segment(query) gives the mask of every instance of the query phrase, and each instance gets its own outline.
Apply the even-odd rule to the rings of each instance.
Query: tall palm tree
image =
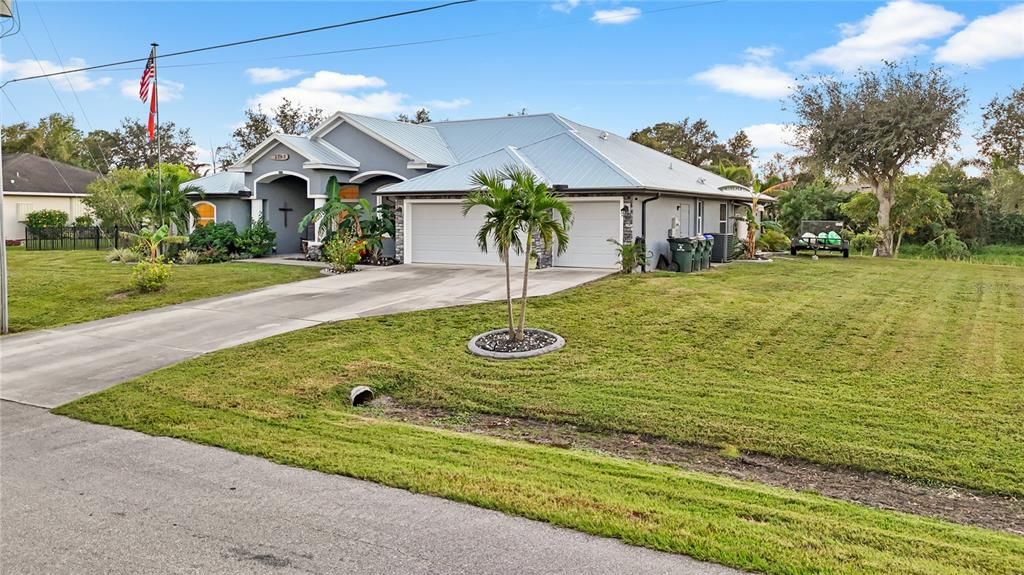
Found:
[[[516,341],[522,341],[524,336],[530,262],[529,258],[535,233],[545,247],[551,247],[554,241],[558,256],[563,254],[568,246],[569,238],[568,231],[572,218],[572,211],[567,202],[552,193],[548,185],[532,171],[515,166],[510,166],[504,170],[505,177],[509,180],[519,203],[517,208],[518,226],[526,235],[525,251],[527,255],[524,267],[519,323],[515,336]]]
[[[194,194],[204,198],[203,190],[197,186],[186,183],[179,174],[172,173],[164,174],[161,180],[155,173],[148,173],[135,190],[140,199],[140,211],[150,220],[150,224],[156,227],[168,225],[173,233],[182,230],[188,230],[190,222],[195,220],[199,215],[189,195]]]
[[[509,178],[501,171],[486,172],[477,170],[470,178],[474,188],[463,200],[463,215],[468,214],[474,207],[483,207],[489,209],[476,236],[477,243],[482,252],[487,253],[491,242],[496,247],[500,258],[505,265],[507,314],[509,335],[515,338],[511,281],[510,252],[522,253],[521,224],[518,215],[518,191],[508,185]]]

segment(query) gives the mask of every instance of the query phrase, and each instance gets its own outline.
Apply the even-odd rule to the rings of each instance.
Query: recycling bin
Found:
[[[695,249],[697,247],[692,238],[677,238],[669,237],[668,241],[671,254],[671,270],[686,273],[693,271],[693,263],[695,260]]]
[[[710,268],[710,262],[714,244],[714,237],[710,234],[705,234],[703,237],[705,241],[705,248],[702,254],[702,269],[706,269]]]

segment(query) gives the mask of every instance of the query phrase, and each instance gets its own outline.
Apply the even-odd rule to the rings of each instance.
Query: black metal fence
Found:
[[[72,226],[61,227],[25,228],[24,246],[26,250],[102,250],[121,247],[120,234],[116,226],[110,230],[105,230],[97,226],[86,227]]]

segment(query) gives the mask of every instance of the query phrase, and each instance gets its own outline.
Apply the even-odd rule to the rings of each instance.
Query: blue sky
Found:
[[[888,59],[915,57],[922,66],[938,60],[969,89],[971,101],[964,131],[973,133],[980,123],[980,106],[997,94],[1004,95],[1024,80],[1024,2],[776,2],[730,1],[686,7],[690,2],[616,2],[560,0],[544,2],[483,1],[432,13],[166,60],[160,64],[162,118],[190,128],[202,153],[225,142],[247,106],[272,103],[284,95],[302,103],[390,118],[424,105],[436,120],[500,115],[526,108],[530,113],[557,112],[578,121],[624,134],[654,122],[705,117],[723,138],[746,128],[765,157],[782,148],[789,115],[781,105],[794,76],[827,72],[841,74]],[[427,5],[405,2],[38,2],[17,0],[22,32],[2,41],[4,79],[67,67],[146,56],[150,42],[157,41],[165,52],[343,21]],[[8,85],[2,105],[4,124],[68,109],[84,128],[114,128],[123,116],[143,117],[147,109],[135,96],[141,64],[73,76],[71,80],[55,78],[52,89],[44,79]],[[488,33],[494,35],[407,47],[296,58],[292,55]],[[966,153],[973,152],[973,140],[962,139]]]

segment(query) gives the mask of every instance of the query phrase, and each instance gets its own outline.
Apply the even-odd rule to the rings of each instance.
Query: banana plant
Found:
[[[140,249],[148,253],[150,262],[156,263],[159,259],[162,246],[170,244],[180,244],[188,242],[188,236],[170,235],[169,226],[165,224],[158,228],[149,227],[141,229],[139,233],[121,232],[122,236],[138,245]]]
[[[758,231],[765,229],[773,229],[781,232],[782,228],[776,222],[766,221],[759,221],[756,216],[760,199],[764,195],[772,195],[795,184],[795,180],[791,180],[769,185],[759,180],[755,180],[751,185],[752,197],[751,205],[747,207],[747,214],[734,218],[747,223],[746,251],[748,259],[754,259],[756,255],[756,239]]]

